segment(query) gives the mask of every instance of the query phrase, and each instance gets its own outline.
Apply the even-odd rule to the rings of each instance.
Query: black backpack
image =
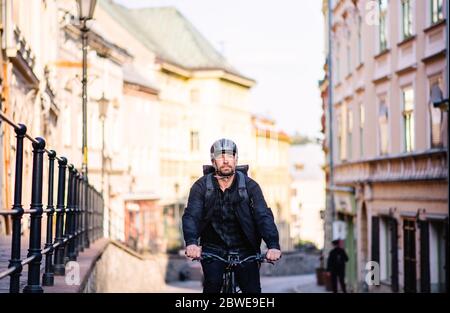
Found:
[[[248,172],[249,166],[247,165],[240,165],[236,167],[236,172],[238,176],[238,190],[241,201],[248,201],[249,199],[247,189],[245,176],[248,176]],[[215,168],[211,165],[203,165],[203,174],[206,175],[206,187],[207,189],[205,197],[205,203],[211,203],[214,192],[214,188],[212,180],[212,176],[213,176],[215,172]]]

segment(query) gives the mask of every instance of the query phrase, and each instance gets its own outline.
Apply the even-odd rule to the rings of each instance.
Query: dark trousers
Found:
[[[331,276],[332,288],[333,292],[336,293],[338,292],[338,279],[340,284],[343,293],[346,293],[345,277],[345,273],[343,272],[331,272]]]
[[[259,264],[255,261],[242,264],[235,267],[235,281],[242,292],[243,293],[261,293],[259,266]],[[204,276],[203,289],[203,293],[220,293],[223,283],[223,275],[225,271],[226,264],[223,261],[209,259],[201,261]],[[203,252],[210,252],[225,257],[226,255],[226,251],[222,251],[212,250],[204,248]],[[241,259],[254,253],[246,252],[239,255]]]

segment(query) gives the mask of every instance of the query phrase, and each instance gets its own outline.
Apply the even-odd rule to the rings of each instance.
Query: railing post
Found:
[[[97,240],[97,209],[98,203],[97,205],[98,199],[94,191],[95,196],[92,205],[92,219],[93,235],[92,233],[93,240]]]
[[[76,261],[77,256],[76,253],[76,245],[77,241],[76,230],[76,216],[77,194],[77,189],[78,177],[79,173],[74,167],[73,169],[72,186],[71,191],[72,195],[71,200],[70,219],[69,226],[71,238],[68,243],[68,261]]]
[[[79,198],[78,196],[77,215],[77,247],[76,251],[77,255],[81,252],[83,251],[83,223],[82,216],[84,208],[85,195],[84,190],[85,186],[84,185],[84,175],[80,173],[78,183],[78,191],[77,191]]]
[[[79,235],[79,217],[80,207],[81,197],[80,192],[81,186],[80,182],[82,174],[81,172],[77,172],[76,179],[75,189],[74,196],[75,194],[74,219],[73,232],[75,237],[74,238],[74,251],[75,259],[78,255],[80,238]]]
[[[90,214],[92,199],[92,188],[89,187],[88,192],[88,198],[86,202],[88,204],[85,206],[84,225],[85,225],[84,229],[85,247],[88,248],[90,247],[90,240],[91,242],[90,233]]]
[[[55,249],[54,262],[54,275],[65,275],[64,254],[64,242],[63,244],[64,236],[63,230],[64,226],[64,219],[65,207],[64,203],[65,199],[66,173],[67,163],[67,159],[62,156],[58,162],[58,189],[56,217],[56,225],[55,242],[61,244]]]
[[[43,290],[40,284],[40,266],[42,257],[41,252],[41,222],[43,209],[42,206],[42,196],[43,174],[43,157],[45,146],[45,142],[44,138],[36,137],[37,143],[33,142],[33,163],[32,186],[32,197],[31,210],[33,210],[31,214],[30,229],[30,237],[28,257],[34,256],[35,258],[29,263],[28,272],[28,283],[24,288],[23,292],[28,293],[42,293]]]
[[[97,234],[98,228],[97,230],[98,220],[97,215],[98,199],[97,195],[95,192],[95,197],[92,206],[92,214],[93,232],[93,236],[94,240],[97,240]]]
[[[27,130],[25,125],[19,124],[20,127],[15,129],[17,139],[16,150],[15,182],[14,199],[14,203],[12,209],[18,212],[12,215],[12,232],[11,255],[8,268],[16,267],[16,269],[10,276],[10,293],[19,293],[20,289],[20,278],[22,270],[21,260],[21,220],[24,211],[22,205],[22,195],[23,161],[23,141]]]
[[[69,260],[70,248],[71,243],[73,242],[72,231],[73,204],[73,196],[74,198],[73,192],[75,179],[74,178],[75,174],[75,170],[73,164],[71,164],[67,167],[69,168],[68,189],[67,206],[66,210],[65,233],[65,239],[67,240],[65,246],[64,261],[65,265]]]
[[[100,238],[101,236],[101,221],[103,217],[101,214],[103,213],[101,210],[101,199],[98,195],[97,197],[96,206],[96,227],[97,231],[96,234],[96,238]]]
[[[81,202],[80,200],[79,218],[79,251],[84,251],[86,241],[85,240],[85,227],[86,229],[85,220],[85,215],[87,207],[86,203],[88,199],[86,191],[87,187],[86,178],[83,174],[80,178],[80,184],[82,188],[80,190],[80,197],[82,200]]]
[[[88,205],[87,203],[86,210],[86,224],[85,222],[86,228],[86,232],[85,236],[86,240],[86,248],[89,248],[91,244],[92,239],[91,228],[91,221],[90,223],[91,217],[92,201],[94,194],[93,196],[92,188],[90,188],[89,191],[89,196],[90,194]]]
[[[100,202],[99,200],[100,205],[99,210],[99,221],[100,219],[99,232],[100,230],[99,236],[102,237],[104,236],[104,215],[105,207],[104,198],[102,194],[101,197],[99,197]]]
[[[47,216],[47,227],[45,249],[50,248],[49,252],[45,255],[45,271],[42,278],[42,282],[43,286],[53,286],[54,282],[54,278],[52,261],[53,251],[53,242],[52,244],[53,236],[53,217],[55,210],[53,203],[54,179],[54,164],[56,153],[54,150],[50,150],[48,155],[49,159],[49,165],[48,188],[48,193]]]

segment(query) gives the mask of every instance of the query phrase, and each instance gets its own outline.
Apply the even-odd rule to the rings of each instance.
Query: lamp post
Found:
[[[87,137],[87,45],[88,33],[89,29],[87,26],[87,21],[93,18],[94,11],[96,4],[96,0],[77,0],[78,6],[79,19],[81,23],[82,43],[82,118],[83,122],[82,145],[82,153],[83,157],[82,162],[82,172],[84,177],[88,178],[88,168],[87,164],[88,160]]]
[[[104,184],[105,162],[105,121],[107,114],[108,109],[109,101],[105,96],[103,92],[102,97],[98,100],[99,108],[99,116],[101,120],[102,124],[102,147],[101,158],[102,162],[101,169],[101,193],[103,196],[104,192]],[[109,238],[111,238],[111,210],[109,209],[108,223],[109,227],[108,228]]]
[[[105,160],[105,153],[104,155],[105,147],[105,121],[108,109],[109,101],[105,96],[103,92],[101,99],[98,100],[99,106],[99,116],[102,123],[102,158],[101,179],[101,192],[103,195],[104,187],[104,182]]]

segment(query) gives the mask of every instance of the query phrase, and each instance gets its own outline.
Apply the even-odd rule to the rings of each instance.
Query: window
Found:
[[[441,77],[431,79],[430,84],[429,113],[430,111],[430,136],[431,148],[439,148],[443,146],[442,131],[443,113],[440,108],[435,108],[431,100],[431,96],[432,90],[442,93],[441,85],[442,81]]]
[[[338,42],[336,49],[336,64],[335,79],[336,83],[339,83],[340,81],[340,49],[340,45]]]
[[[414,113],[414,91],[411,86],[403,89],[402,93],[403,113],[402,111],[403,119],[403,150],[406,152],[410,152],[414,150]]]
[[[353,112],[350,108],[347,113],[347,153],[348,159],[352,159],[352,152],[353,146],[352,142],[353,122]]]
[[[198,131],[191,131],[190,134],[190,148],[191,152],[194,152],[199,151],[199,136]]]
[[[337,117],[338,145],[338,155],[339,159],[343,161],[347,159],[347,154],[348,150],[347,143],[347,135],[348,137],[347,129],[348,125],[347,120],[348,116],[347,115],[348,110],[345,104],[343,104],[340,109],[337,113]]]
[[[352,32],[348,31],[347,36],[347,70],[347,74],[348,76],[351,72],[351,33]]]
[[[387,13],[388,1],[386,0],[380,0],[378,1],[379,5],[379,52],[382,52],[387,49],[387,38],[388,34],[387,27]]]
[[[69,107],[62,111],[63,117],[63,123],[64,127],[62,127],[63,131],[64,145],[69,146],[71,145],[72,141],[72,120],[71,122],[72,117],[70,113],[70,107]]]
[[[358,64],[361,64],[362,62],[362,17],[360,16],[358,16]]]
[[[191,103],[197,103],[199,102],[200,94],[200,93],[198,89],[192,89],[190,92]]]
[[[402,5],[402,39],[405,39],[411,37],[413,32],[412,29],[412,15],[411,0],[402,0],[401,7]]]
[[[445,237],[445,224],[442,222],[431,222],[429,226],[430,233],[429,236],[429,249],[430,263],[430,278],[431,292],[446,292],[445,285],[446,272],[445,269],[446,260]]]
[[[430,9],[431,15],[431,24],[434,24],[439,22],[443,20],[444,19],[443,12],[443,1],[441,0],[430,0],[431,10]]]
[[[392,231],[390,225],[390,218],[386,218],[382,217],[384,218],[380,218],[380,277],[381,281],[390,282],[391,277],[392,273],[392,252],[391,254],[392,246]]]
[[[388,108],[384,100],[383,99],[380,103],[379,107],[378,118],[378,125],[379,147],[379,153],[380,155],[384,155],[388,153],[388,134]]]
[[[343,145],[342,138],[342,122],[341,113],[339,112],[337,112],[337,137],[338,135],[337,142],[337,151],[338,157],[341,161],[342,157],[342,143]]]
[[[363,157],[364,155],[364,132],[365,116],[365,112],[363,103],[362,102],[359,106],[359,110],[360,116],[359,114],[360,122],[359,126],[360,144],[360,157]]]

